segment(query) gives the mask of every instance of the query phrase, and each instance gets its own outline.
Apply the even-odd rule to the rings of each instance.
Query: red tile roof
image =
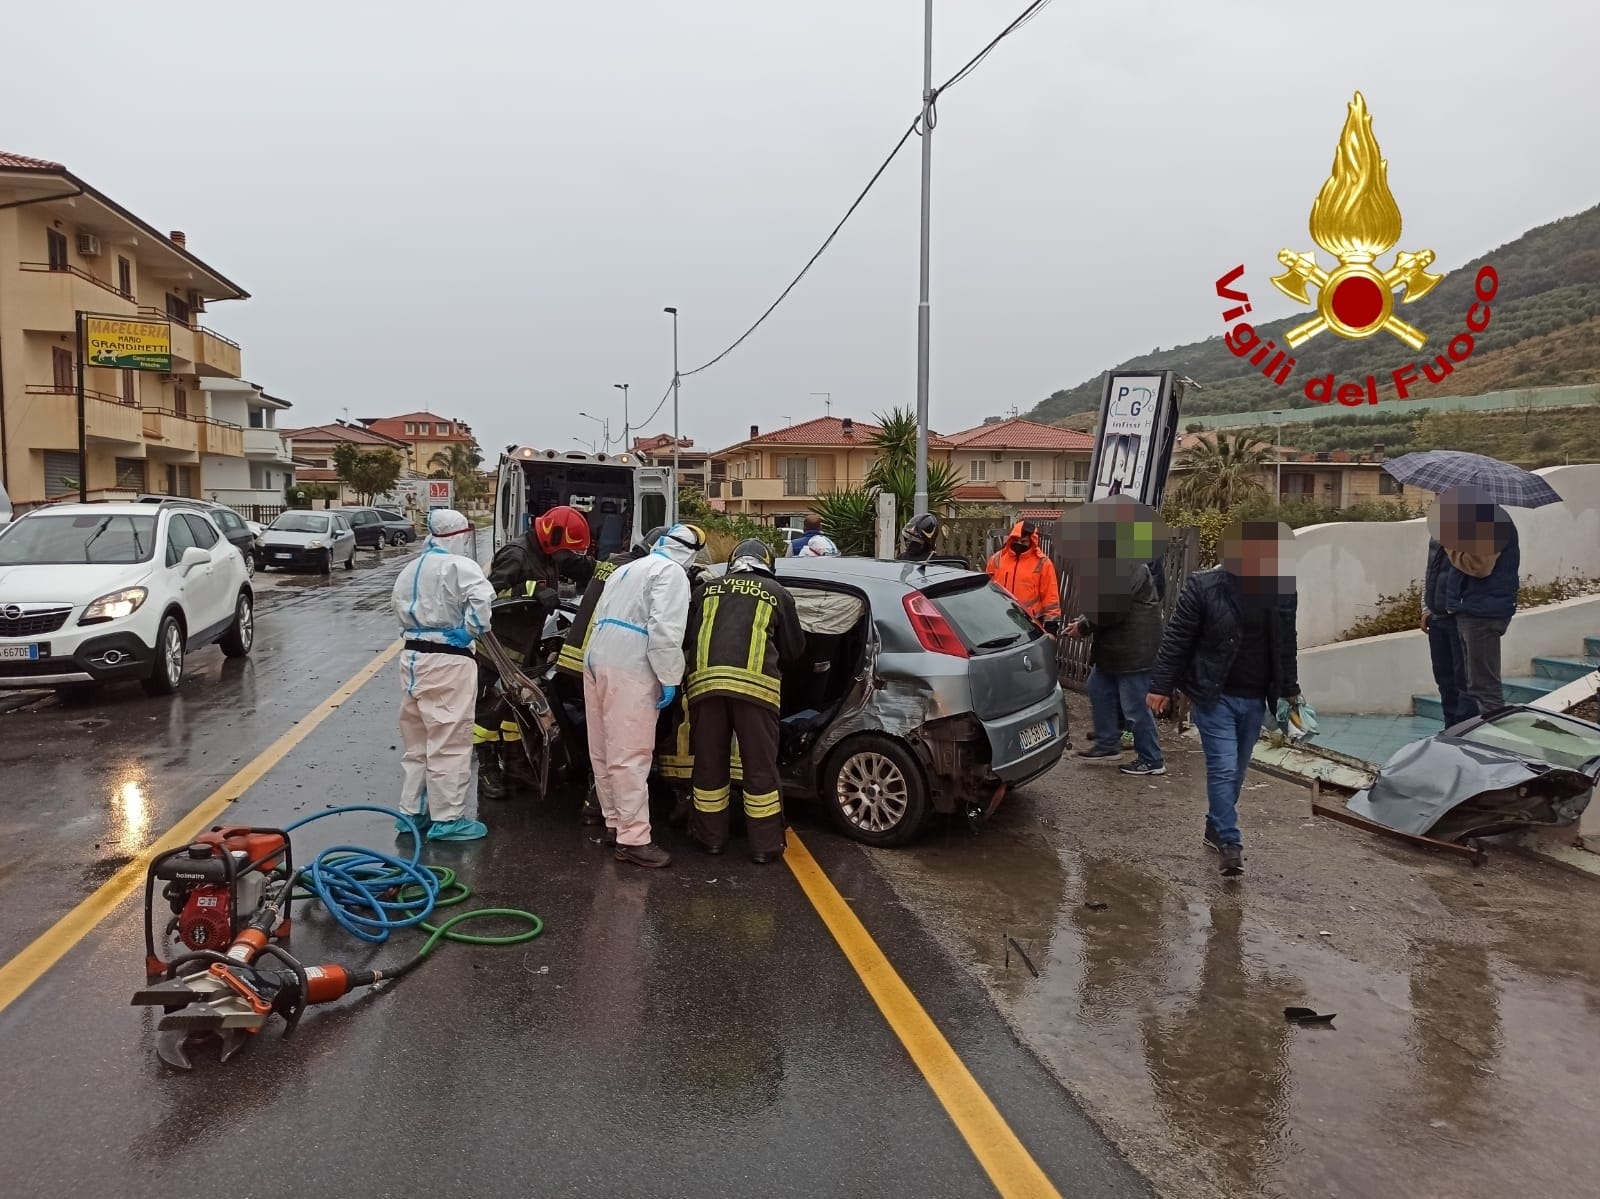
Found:
[[[287,441],[342,441],[360,444],[385,446],[399,448],[403,443],[373,430],[359,426],[334,423],[320,426],[314,426],[298,429],[278,429],[280,437]]]
[[[848,436],[845,431],[844,418],[825,416],[798,424],[775,430],[742,441],[712,456],[721,456],[746,447],[772,445],[790,445],[806,447],[829,447],[844,448],[856,446],[870,448],[873,436],[881,432],[880,426],[854,420]],[[929,445],[940,448],[949,448],[951,442],[930,430]]]
[[[1000,489],[994,485],[976,484],[965,484],[957,487],[954,492],[954,498],[959,501],[994,500],[1003,500],[1004,496]]]
[[[65,171],[65,166],[61,164],[4,151],[0,151],[0,168],[11,168]]]
[[[957,447],[969,449],[1015,450],[1092,451],[1094,439],[1088,434],[1017,417],[951,434],[947,440]]]
[[[1021,507],[1018,511],[1019,519],[1038,521],[1051,521],[1061,519],[1062,508],[1036,507]]]
[[[673,436],[669,433],[662,433],[653,436],[643,437],[634,437],[633,442],[633,448],[635,452],[650,453],[671,449],[673,445]],[[695,445],[693,438],[680,437],[677,442],[680,452]]]

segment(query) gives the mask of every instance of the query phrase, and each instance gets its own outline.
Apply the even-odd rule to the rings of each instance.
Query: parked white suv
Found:
[[[0,688],[53,687],[66,690],[123,680],[139,680],[150,695],[171,694],[182,684],[185,653],[216,641],[227,657],[246,657],[253,643],[253,594],[242,558],[205,512],[177,503],[73,503],[44,506],[14,520],[0,532]]]

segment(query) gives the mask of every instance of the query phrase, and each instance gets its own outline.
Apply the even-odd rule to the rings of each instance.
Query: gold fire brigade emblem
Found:
[[[1396,291],[1405,288],[1401,302],[1410,304],[1428,293],[1444,276],[1426,272],[1435,259],[1434,251],[1398,252],[1390,270],[1380,271],[1374,261],[1401,240],[1402,216],[1387,183],[1387,166],[1371,129],[1371,116],[1359,91],[1349,107],[1330,176],[1314,202],[1309,224],[1312,241],[1337,258],[1339,264],[1332,272],[1323,271],[1313,254],[1281,249],[1277,258],[1288,270],[1271,281],[1282,292],[1302,305],[1311,306],[1307,283],[1316,286],[1318,316],[1291,329],[1285,339],[1293,349],[1326,328],[1345,339],[1364,339],[1386,329],[1413,350],[1420,350],[1428,336],[1395,315]]]

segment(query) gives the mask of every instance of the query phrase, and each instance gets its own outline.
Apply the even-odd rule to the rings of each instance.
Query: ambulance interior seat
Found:
[[[870,614],[864,600],[850,593],[790,586],[807,646],[801,660],[784,671],[781,696],[781,715],[786,757],[799,751],[834,717],[851,687],[865,651]]]

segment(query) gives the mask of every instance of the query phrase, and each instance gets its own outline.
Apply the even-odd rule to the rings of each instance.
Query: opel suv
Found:
[[[253,640],[253,593],[243,560],[206,513],[178,503],[135,503],[57,504],[37,509],[11,522],[0,534],[0,688],[53,688],[70,692],[116,681],[138,680],[151,695],[172,694],[183,682],[185,653],[215,642],[229,658],[249,655]]]

